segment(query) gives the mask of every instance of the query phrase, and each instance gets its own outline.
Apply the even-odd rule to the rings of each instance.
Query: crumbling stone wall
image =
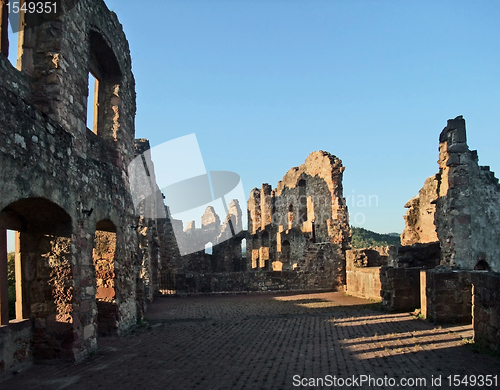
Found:
[[[400,311],[411,311],[420,308],[420,276],[421,268],[397,268],[389,266],[383,266],[380,270],[380,277],[382,304],[385,309]]]
[[[473,316],[474,342],[486,346],[498,354],[500,354],[500,275],[489,273],[476,271],[471,273],[471,279],[473,287]]]
[[[432,270],[421,270],[421,312],[424,317],[436,323],[471,323],[472,319],[472,285],[469,271],[450,271],[445,268],[437,268]]]
[[[460,116],[449,121],[439,137],[439,173],[427,180],[418,197],[411,200],[407,205],[409,209],[406,218],[407,226],[401,238],[406,242],[423,242],[433,239],[436,232],[441,252],[440,266],[433,269],[421,271],[420,289],[421,293],[421,309],[424,317],[440,322],[468,322],[473,321],[474,339],[497,351],[499,350],[498,323],[498,307],[491,298],[497,296],[499,292],[496,273],[500,272],[500,187],[497,179],[487,166],[479,166],[477,152],[468,148],[464,118]],[[389,278],[388,285],[394,281]],[[476,273],[472,270],[484,270]]]
[[[389,310],[412,310],[420,308],[421,293],[420,284],[420,272],[424,269],[431,269],[439,265],[441,256],[439,242],[433,242],[429,243],[418,243],[407,246],[393,247],[386,266],[381,267],[380,271],[381,293],[383,307]]]
[[[178,295],[232,292],[261,292],[284,291],[332,291],[336,285],[333,277],[339,274],[341,269],[344,269],[344,259],[338,255],[338,251],[336,245],[329,243],[318,243],[310,246],[307,254],[294,270],[272,271],[265,270],[232,272],[214,272],[204,273],[198,272],[176,273],[174,284]]]
[[[242,229],[242,212],[237,199],[233,199],[228,206],[228,214],[222,223],[220,218],[217,214],[212,206],[208,206],[201,218],[201,227],[197,229],[195,221],[190,221],[184,231],[182,221],[173,219],[172,222],[173,230],[179,246],[188,248],[190,242],[195,243],[202,243],[204,247],[211,247],[211,252],[205,249],[191,253],[185,254],[174,263],[170,263],[169,271],[174,273],[195,272],[228,272],[239,271],[245,267],[242,264],[242,254],[241,241],[246,237],[246,233]]]
[[[184,231],[182,221],[170,219],[179,247],[187,247],[186,242],[212,244],[212,253],[202,250],[175,258],[162,270],[162,278],[166,281],[160,290],[182,294],[191,293],[292,290],[296,291],[345,289],[345,253],[350,237],[347,210],[342,193],[342,174],[344,169],[340,160],[326,152],[314,152],[307,158],[305,163],[297,168],[292,168],[274,190],[267,183],[259,190],[252,190],[248,203],[249,222],[248,231],[242,231],[242,212],[236,199],[229,204],[228,213],[223,223],[210,205],[202,216],[200,228],[192,220]],[[246,244],[244,257],[242,245],[244,239]]]
[[[346,253],[347,293],[351,295],[378,300],[382,299],[383,307],[389,310],[413,310],[420,307],[420,270],[425,269],[432,269],[440,263],[440,248],[439,243],[432,243],[422,244],[418,243],[410,246],[368,248],[348,250]]]
[[[402,242],[408,244],[419,242],[430,242],[439,239],[442,255],[441,264],[471,270],[477,268],[500,272],[500,187],[497,179],[487,166],[478,166],[478,151],[471,151],[467,145],[465,120],[461,116],[448,121],[447,125],[441,133],[439,141],[439,173],[426,180],[424,186],[417,197],[409,201],[406,206],[409,210],[405,218],[407,225],[402,235]]]
[[[27,34],[19,70],[15,69],[2,53],[0,61],[0,228],[20,231],[19,263],[25,277],[19,283],[22,290],[17,316],[30,324],[32,354],[39,359],[56,358],[78,360],[97,348],[98,308],[96,298],[100,297],[96,278],[96,267],[93,259],[94,239],[99,221],[111,221],[116,228],[116,249],[113,264],[107,268],[114,274],[106,281],[114,286],[114,307],[117,333],[124,333],[137,322],[136,295],[140,266],[137,254],[138,242],[133,204],[129,191],[127,167],[134,154],[135,87],[128,44],[115,14],[109,11],[102,0],[81,0],[61,16],[31,28]],[[93,131],[86,126],[86,103],[89,92],[88,80],[89,70],[94,66],[100,67],[102,95],[99,127]],[[12,349],[3,346],[0,350],[0,365],[6,372],[17,368],[29,353],[10,356]],[[19,329],[2,316],[0,324],[10,329],[0,332],[0,346],[8,345],[18,331],[23,340],[27,329]]]
[[[407,202],[404,207],[409,209],[404,217],[405,221],[405,228],[401,236],[401,245],[406,246],[410,246],[416,243],[426,243],[438,241],[434,220],[436,209],[435,201],[438,197],[439,186],[440,182],[440,174],[427,178],[419,194]]]
[[[381,267],[389,262],[395,250],[395,247],[375,247],[377,248],[353,249],[346,251],[346,273],[347,293],[354,296],[376,300],[380,300],[382,287],[381,282]]]
[[[443,255],[443,263],[465,269],[474,269],[478,264],[487,267],[496,272],[500,272],[500,187],[497,179],[488,167],[482,167],[478,165],[478,156],[476,151],[470,151],[466,139],[465,121],[462,117],[458,117],[453,120],[449,120],[447,125],[440,135],[439,158],[439,165],[441,173],[440,196],[437,201],[437,211],[435,221]]]
[[[290,169],[279,183],[276,189],[272,190],[270,184],[263,184],[260,190],[256,188],[251,191],[248,203],[248,229],[249,235],[247,243],[248,262],[247,269],[256,270],[296,270],[307,256],[310,247],[316,243],[331,243],[337,247],[337,258],[344,258],[350,239],[347,208],[342,190],[342,176],[344,168],[340,159],[324,151],[318,151],[310,154],[301,166]],[[345,286],[345,267],[343,266],[332,275],[332,287]]]

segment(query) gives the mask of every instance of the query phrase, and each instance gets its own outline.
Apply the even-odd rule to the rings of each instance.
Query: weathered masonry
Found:
[[[171,220],[179,240],[194,240],[206,243],[208,249],[183,256],[175,255],[162,265],[160,290],[178,294],[195,293],[284,291],[311,291],[345,289],[345,251],[349,244],[350,234],[347,209],[342,191],[342,176],[344,168],[340,159],[326,152],[320,151],[311,153],[303,164],[288,171],[276,189],[272,190],[270,185],[264,184],[261,190],[253,189],[248,200],[248,231],[242,231],[242,212],[237,201],[230,202],[228,214],[222,224],[220,218],[209,206],[201,219],[201,227],[197,228],[194,221],[183,231],[182,221]],[[239,233],[232,235],[231,229]]]
[[[500,186],[497,179],[488,167],[478,165],[478,153],[469,149],[466,139],[465,121],[461,116],[449,121],[439,137],[439,172],[426,180],[418,195],[407,203],[406,227],[401,236],[403,247],[386,249],[382,248],[358,251],[349,251],[347,257],[347,292],[360,296],[374,297],[379,290],[384,307],[400,310],[413,310],[419,307],[424,317],[437,322],[473,322],[475,340],[500,353]]]
[[[248,207],[249,235],[247,245],[251,270],[280,270],[315,271],[318,285],[329,285],[320,281],[322,272],[336,286],[345,285],[345,253],[350,241],[347,206],[343,197],[342,176],[344,168],[340,159],[326,152],[318,151],[310,154],[303,165],[289,170],[273,191],[268,184],[263,184],[260,190],[256,188],[251,191]],[[331,254],[324,264],[315,264],[318,252]]]
[[[0,111],[0,295],[1,302],[0,325],[0,372],[18,370],[33,360],[62,359],[79,360],[97,348],[97,339],[100,334],[123,333],[135,324],[143,309],[138,295],[145,292],[140,275],[142,266],[138,248],[137,222],[128,188],[127,166],[134,156],[135,87],[128,44],[116,15],[109,11],[102,0],[61,1],[61,15],[44,19],[43,15],[26,15],[18,42],[8,42],[6,2],[1,0]],[[8,303],[6,230],[14,231],[16,239],[15,262],[15,285],[16,303],[15,318],[9,317]],[[17,70],[7,59],[8,52],[18,48]],[[87,121],[87,100],[94,109],[93,117]]]
[[[455,266],[461,269],[480,269],[500,272],[500,187],[498,180],[488,166],[478,166],[478,152],[469,150],[466,140],[465,120],[460,116],[450,121],[440,135],[439,154],[439,173],[427,179],[418,196],[414,198],[406,205],[409,209],[406,218],[407,224],[402,236],[404,243],[409,244],[437,241],[439,240],[442,253],[441,264]]]

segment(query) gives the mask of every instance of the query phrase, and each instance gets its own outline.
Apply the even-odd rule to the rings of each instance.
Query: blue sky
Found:
[[[136,137],[150,139],[152,146],[195,132],[208,170],[228,170],[240,174],[246,194],[265,181],[274,187],[291,167],[301,165],[311,151],[325,150],[341,158],[346,168],[344,175],[344,194],[347,198],[352,224],[382,233],[403,231],[404,204],[417,193],[426,178],[437,172],[438,136],[449,118],[464,114],[467,124],[469,146],[479,151],[480,165],[490,165],[493,171],[500,170],[498,109],[500,105],[499,49],[500,33],[498,26],[500,1],[461,1],[259,0],[172,0],[152,1],[106,0],[108,7],[117,13],[129,40],[137,86]]]
[[[404,227],[404,204],[417,193],[426,178],[437,172],[438,136],[449,118],[464,114],[467,123],[469,146],[478,150],[481,164],[500,170],[498,109],[500,105],[499,51],[500,33],[498,26],[500,3],[496,1],[421,1],[417,2],[337,0],[169,0],[142,2],[122,0],[107,0],[108,7],[117,13],[130,43],[138,100],[136,136],[150,139],[153,146],[193,132],[197,135],[207,170],[230,170],[240,174],[246,194],[265,181],[274,186],[291,167],[300,165],[312,150],[325,150],[341,158],[346,168],[344,175],[344,195],[349,197],[348,202],[352,224],[380,232],[401,232]],[[374,196],[371,207],[362,200],[370,195]]]

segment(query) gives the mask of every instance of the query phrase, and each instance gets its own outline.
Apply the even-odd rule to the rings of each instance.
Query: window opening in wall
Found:
[[[9,9],[8,5],[2,5],[7,2],[0,0],[0,3],[3,7],[1,29],[1,44],[2,52],[9,60],[14,67],[17,67],[18,58],[18,54],[19,32],[21,27],[19,24],[19,13],[10,13],[9,15],[8,9]],[[13,30],[12,25],[20,27]]]
[[[9,45],[8,54],[8,58],[13,67],[17,67],[18,54],[17,45],[19,38],[19,33],[13,33],[9,26],[8,28],[8,32],[9,30],[8,37]]]
[[[308,220],[306,219],[308,218],[307,213],[307,206],[306,185],[306,181],[302,179],[298,182],[299,192],[299,223],[303,223]]]
[[[97,31],[91,30],[89,33],[89,50],[90,58],[88,72],[88,79],[87,122],[87,127],[100,137],[110,141],[115,141],[119,138],[117,132],[120,127],[120,88],[122,77],[120,66],[116,57],[107,40]]]
[[[474,270],[492,271],[488,263],[484,260],[481,260],[475,265]]]
[[[12,203],[0,212],[0,294],[1,304],[0,321],[1,325],[9,325],[9,322],[31,318],[40,319],[39,330],[41,335],[39,340],[33,341],[32,347],[34,355],[49,344],[59,335],[72,330],[72,295],[71,288],[72,272],[70,259],[71,237],[71,219],[65,211],[55,204],[43,198],[28,198]],[[47,317],[54,320],[46,321]]]
[[[99,81],[97,77],[91,72],[89,72],[88,77],[88,89],[89,93],[87,99],[87,127],[95,133],[97,134],[98,123],[99,91]]]
[[[7,237],[7,231],[3,227],[0,231],[0,325],[8,325],[9,321],[9,300],[8,277],[8,260]]]
[[[287,240],[285,240],[282,244],[281,260],[283,264],[288,264],[290,261],[290,242]]]
[[[242,239],[241,244],[241,254],[242,258],[246,258],[247,257],[246,246],[246,239],[244,239],[246,238]]]
[[[213,246],[211,242],[210,242],[205,245],[205,254],[207,254],[212,255],[213,251]]]
[[[28,4],[24,0],[20,0],[16,2],[12,1],[9,3],[11,11],[9,14],[9,6],[5,0],[0,0],[0,7],[3,11],[0,11],[0,50],[3,55],[8,58],[9,62],[17,69],[31,76],[34,72],[33,63],[33,49],[35,45],[35,37],[32,30],[26,27],[35,24],[37,16],[33,13],[26,13],[21,9],[24,3]],[[13,12],[14,4],[16,4],[17,12]]]
[[[288,229],[290,229],[293,227],[294,215],[294,209],[293,204],[290,204],[288,208]]]
[[[0,287],[2,290],[0,293],[2,300],[2,308],[0,317],[2,325],[7,325],[10,321],[23,319],[22,300],[22,276],[20,266],[19,243],[19,233],[15,231],[6,229],[0,229],[1,236],[0,243],[2,254],[1,260],[3,269],[0,273]],[[5,298],[2,294],[6,294]]]
[[[16,269],[16,264],[15,257],[16,253],[15,242],[15,236],[16,232],[11,230],[7,230],[7,255],[8,277],[8,289],[9,311],[9,320],[13,320],[16,319],[16,278]]]

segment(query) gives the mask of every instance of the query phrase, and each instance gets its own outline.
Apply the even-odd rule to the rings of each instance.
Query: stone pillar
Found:
[[[23,279],[22,274],[23,266],[20,241],[20,232],[16,231],[15,234],[15,280],[16,302],[15,309],[16,307],[16,319],[21,320],[29,317],[29,310],[23,302]]]
[[[265,230],[266,226],[272,223],[272,188],[269,184],[265,183],[262,186],[260,199],[261,205],[260,204],[261,214],[261,230]]]
[[[422,270],[421,272],[420,270],[420,288],[421,300],[420,298],[421,306],[421,314],[423,318],[427,318],[428,314],[427,301],[427,272],[426,270]]]

